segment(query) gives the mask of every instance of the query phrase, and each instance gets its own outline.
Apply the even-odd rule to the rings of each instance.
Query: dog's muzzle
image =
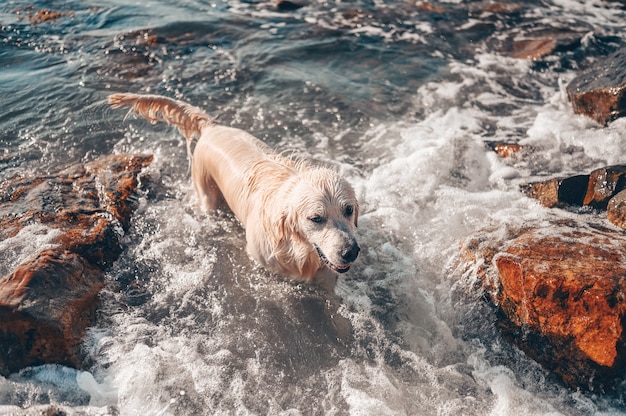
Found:
[[[352,262],[357,258],[360,251],[360,247],[355,243],[348,248],[343,250],[341,254],[342,258],[345,263],[341,265],[338,265],[331,262],[328,259],[317,245],[314,246],[319,256],[323,263],[333,270],[339,273],[346,273],[350,268]]]

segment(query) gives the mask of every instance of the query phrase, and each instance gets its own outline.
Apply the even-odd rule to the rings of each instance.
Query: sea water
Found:
[[[518,186],[537,179],[576,174],[609,164],[624,163],[626,122],[620,119],[605,127],[573,113],[564,88],[583,69],[624,44],[625,9],[620,3],[562,1],[503,3],[504,13],[479,2],[438,2],[342,1],[312,2],[297,10],[280,10],[270,1],[11,1],[0,4],[0,176],[4,180],[16,174],[56,172],[69,165],[112,153],[154,153],[154,162],[146,171],[122,255],[108,271],[96,324],[89,328],[83,347],[86,359],[82,370],[47,364],[0,378],[0,414],[22,414],[50,403],[72,414],[103,415],[270,414],[283,415],[563,415],[622,414],[624,386],[607,395],[568,390],[523,353],[503,340],[496,327],[494,310],[486,304],[474,277],[463,273],[458,249],[463,240],[485,228],[506,234],[506,227],[541,223],[553,216],[570,215],[544,209],[521,193]],[[358,232],[361,255],[332,294],[267,273],[245,254],[245,233],[230,212],[202,212],[190,182],[184,144],[176,129],[135,120],[105,104],[107,94],[126,91],[164,94],[204,108],[222,124],[244,128],[278,150],[336,167],[354,185],[361,203]],[[506,39],[527,37],[544,29],[575,32],[579,42],[536,61],[507,56]],[[35,224],[1,243],[0,269],[4,274],[38,248],[51,244],[57,232]],[[504,160],[484,146],[487,141],[519,142],[527,150],[519,156]],[[53,20],[36,19],[43,8],[62,13]]]

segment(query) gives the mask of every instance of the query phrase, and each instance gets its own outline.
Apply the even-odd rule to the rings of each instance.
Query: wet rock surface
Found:
[[[522,188],[529,197],[536,199],[543,205],[547,207],[567,206],[569,205],[582,206],[586,193],[589,182],[589,175],[577,175],[572,177],[562,178],[554,178],[547,180],[526,185]]]
[[[544,17],[528,12],[538,5],[533,1],[513,3],[485,3],[481,2],[459,3],[419,3],[401,2],[380,15],[356,10],[347,10],[340,21],[353,30],[368,26],[379,29],[390,38],[398,39],[414,33],[414,21],[398,9],[414,8],[419,13],[441,14],[424,36],[429,38],[429,47],[446,57],[474,59],[477,54],[494,52],[513,58],[530,59],[540,78],[541,70],[552,65],[563,71],[576,67],[583,68],[586,60],[603,53],[609,42],[604,42],[600,33],[591,28],[577,32],[548,27],[542,28],[535,25],[546,25]],[[208,60],[231,62],[219,54],[221,49],[236,50],[243,37],[240,28],[249,25],[249,20],[234,18],[223,29],[212,22],[169,24],[118,35],[112,40],[109,35],[104,42],[84,33],[64,40],[62,46],[70,51],[91,46],[105,52],[99,59],[94,55],[87,57],[95,61],[83,72],[77,71],[82,79],[71,79],[74,83],[87,81],[88,85],[97,83],[108,84],[120,90],[129,88],[130,82],[137,81],[137,88],[162,82],[165,73],[184,74],[174,83],[173,90],[189,85],[198,86],[201,97],[219,95],[206,90],[206,85],[215,84],[221,90],[246,89],[232,80],[246,79],[258,84],[260,68],[268,68],[273,64],[280,68],[283,61],[270,62],[266,67],[251,59],[249,67],[225,66],[219,67]],[[7,223],[7,235],[19,232],[22,226],[31,222],[46,222],[51,225],[57,211],[62,215],[67,215],[66,223],[58,226],[64,230],[68,222],[75,226],[73,234],[58,238],[68,242],[68,250],[61,252],[53,251],[41,256],[50,263],[50,269],[65,264],[68,280],[73,281],[98,274],[101,269],[115,259],[120,228],[124,229],[125,208],[115,214],[108,210],[100,211],[105,218],[92,217],[88,211],[97,205],[91,194],[99,192],[97,187],[84,193],[84,210],[70,210],[64,214],[63,203],[53,210],[47,203],[42,205],[42,211],[35,211],[24,224]],[[518,326],[520,321],[507,317],[501,322],[504,330],[513,341],[518,343],[549,368],[553,368],[573,385],[577,383],[588,384],[589,373],[598,374],[605,380],[612,376],[609,372],[602,372],[612,356],[611,347],[589,348],[581,349],[589,343],[584,338],[575,342],[561,334],[561,339],[569,340],[552,345],[550,340],[559,339],[550,332],[530,331]],[[586,196],[590,175],[552,180],[543,189],[535,191],[548,201],[553,201],[551,206],[569,205],[582,206]],[[532,265],[518,259],[534,258],[531,251],[519,248],[502,254],[494,265],[490,265],[490,277],[494,272],[518,275],[520,270],[532,269]],[[533,89],[524,83],[517,85],[516,78],[505,73],[499,81],[505,90],[525,101],[535,100],[541,103],[539,93],[533,97]],[[31,270],[42,266],[34,260],[23,264],[21,274],[13,277],[13,284],[6,292],[13,292],[25,282],[37,282],[40,276]],[[204,59],[201,71],[194,72],[189,62],[181,58],[208,47],[216,51],[217,57]],[[561,367],[559,362],[575,355],[578,350],[572,350],[554,360],[554,352],[566,351],[572,345],[583,351],[579,360],[588,360],[589,364],[580,371],[576,363]],[[333,19],[326,14],[316,17],[321,23],[307,28],[306,37],[326,36],[330,30],[324,19]],[[21,29],[20,34],[10,33],[5,38],[7,44],[24,45],[31,42],[29,32]],[[417,87],[407,82],[406,93],[395,89],[393,97],[399,103],[410,101]],[[301,2],[259,2],[259,8],[286,10],[294,4],[298,6]],[[90,298],[99,285],[97,278],[92,282],[87,282],[79,299]],[[65,21],[55,13],[39,13],[40,19],[49,23]],[[508,246],[504,243],[497,247],[489,244],[482,258],[494,260],[493,252]],[[529,239],[540,239],[541,235],[530,233],[525,240],[517,241],[519,235],[511,236],[515,243],[528,244]],[[503,157],[516,153],[509,151],[514,147],[513,143],[496,149]],[[608,201],[607,211],[609,215],[613,206],[622,206],[616,196]],[[62,187],[66,185],[40,182],[33,187]],[[556,333],[576,332],[573,325],[562,323],[563,331]],[[552,251],[554,255],[570,256],[574,254],[559,246],[561,251]],[[581,40],[587,32],[595,35],[586,39],[587,45],[581,49]],[[539,293],[545,292],[558,299],[560,292],[543,289]],[[268,112],[264,126],[271,125],[272,114]],[[116,217],[119,221],[112,229],[108,221]],[[525,136],[523,124],[519,136],[513,135],[512,140]],[[569,274],[571,270],[557,269],[553,273]],[[274,80],[264,74],[262,80],[269,84]],[[376,112],[380,112],[374,100],[368,100]],[[410,62],[408,73],[413,74],[416,66]],[[414,77],[409,76],[395,81],[399,84]],[[594,236],[594,228],[587,228],[588,236]],[[295,118],[281,113],[280,120]],[[381,100],[387,107],[390,101],[388,96]],[[83,226],[76,225],[83,219],[90,222]],[[343,111],[343,103],[337,99],[339,111]],[[302,100],[315,102],[309,94]],[[362,72],[362,67],[354,67],[354,73]],[[232,101],[233,93],[228,94],[228,105]],[[69,355],[69,362],[76,359],[77,355]],[[386,60],[392,61],[394,56],[382,56]],[[574,237],[565,235],[565,241],[571,241]],[[511,110],[503,109],[503,114],[516,109],[513,105]],[[82,239],[86,235],[94,236],[91,240]],[[400,113],[406,107],[397,104]],[[485,279],[495,290],[495,283]],[[584,183],[584,189],[577,187],[578,183]],[[353,7],[349,2],[340,7]],[[602,333],[611,333],[603,326]],[[55,196],[53,191],[42,194]],[[580,21],[570,25],[580,27]],[[52,144],[48,150],[57,151]],[[524,24],[528,20],[533,20],[532,24]],[[64,152],[66,147],[56,146]],[[620,349],[615,347],[618,358]],[[558,228],[564,224],[553,224]],[[545,304],[544,310],[551,311]],[[541,322],[535,315],[534,321]],[[580,233],[576,237],[586,237]],[[515,300],[514,295],[507,298]],[[579,292],[584,294],[590,289]]]
[[[626,340],[623,326],[626,321],[626,234],[609,226],[602,217],[606,214],[609,221],[621,228],[626,228],[626,165],[616,165],[596,169],[589,173],[560,178],[553,178],[523,186],[523,191],[546,207],[562,208],[574,212],[569,220],[552,220],[540,226],[530,225],[526,228],[509,229],[506,237],[494,232],[484,231],[467,240],[463,248],[466,260],[486,289],[491,303],[496,306],[503,335],[571,387],[590,389],[610,389],[615,379],[621,379],[626,368]],[[577,217],[576,211],[584,212],[589,215]]]
[[[606,210],[609,221],[624,229],[625,225],[623,218],[626,214],[624,211],[625,207],[623,203],[624,195],[613,201],[626,187],[626,165],[615,165],[596,169],[588,174],[576,175],[564,178],[554,178],[529,184],[523,187],[523,191],[529,196],[538,200],[543,205],[547,207],[587,207],[602,211]]]
[[[584,33],[561,28],[543,27],[532,27],[522,28],[510,32],[502,39],[498,39],[495,45],[502,54],[519,59],[525,59],[538,60],[544,58],[557,52],[562,52],[571,51],[579,47]],[[496,42],[496,38],[492,41]]]
[[[542,227],[512,230],[504,242],[496,233],[484,232],[467,241],[463,248],[468,266],[477,274],[486,290],[489,300],[496,306],[503,335],[571,387],[576,388],[610,390],[615,380],[621,378],[626,367],[624,324],[626,308],[626,269],[623,264],[626,259],[626,235],[594,224],[586,225],[572,221],[555,221]]]
[[[493,151],[501,157],[508,158],[519,155],[524,150],[522,146],[516,143],[489,141],[485,143],[488,148]]]
[[[114,261],[121,251],[120,238],[129,225],[134,193],[139,183],[138,176],[142,169],[151,163],[152,156],[113,155],[84,165],[73,166],[56,175],[33,177],[29,176],[15,177],[7,181],[0,189],[0,238],[8,240],[30,224],[41,224],[57,231],[50,244],[0,279],[0,374],[5,375],[27,366],[49,363],[58,363],[74,367],[81,367],[80,345],[86,328],[93,322],[98,301],[98,294],[104,285],[104,269]]]
[[[621,228],[626,229],[626,191],[622,190],[609,200],[607,211],[607,217],[611,223],[616,225]]]
[[[79,255],[62,249],[53,249],[40,252],[35,257],[21,264],[9,275],[4,277],[0,283],[0,335],[2,333],[0,371],[5,375],[16,371],[27,366],[48,363],[58,363],[73,367],[81,367],[79,348],[85,329],[91,322],[96,310],[98,293],[104,285],[104,278],[102,270]]]
[[[596,64],[571,81],[567,88],[568,95],[575,113],[587,116],[604,125],[626,114],[626,48],[622,48]]]

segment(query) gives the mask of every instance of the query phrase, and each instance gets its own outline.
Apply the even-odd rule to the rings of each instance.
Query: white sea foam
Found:
[[[269,282],[243,253],[242,234],[235,220],[207,216],[186,208],[196,204],[186,178],[172,182],[183,188],[181,200],[143,201],[138,209],[133,241],[128,256],[149,269],[147,285],[153,295],[143,307],[111,313],[112,328],[94,338],[92,355],[102,364],[92,372],[73,373],[74,380],[62,388],[88,393],[90,413],[97,414],[105,406],[114,406],[123,414],[239,413],[306,414],[311,402],[298,402],[299,394],[325,394],[320,405],[330,414],[434,414],[503,415],[562,414],[553,403],[568,400],[561,390],[543,396],[526,388],[507,366],[489,364],[483,353],[459,339],[449,317],[458,313],[444,295],[455,282],[448,282],[447,267],[457,251],[459,241],[488,224],[502,225],[541,220],[546,212],[521,194],[510,178],[524,177],[532,163],[503,161],[484,148],[482,120],[490,116],[471,107],[453,106],[445,111],[435,110],[418,122],[375,126],[365,134],[364,154],[381,155],[370,161],[365,174],[348,170],[363,203],[359,236],[364,252],[348,278],[340,283],[336,291],[344,299],[340,312],[351,321],[357,346],[352,357],[339,359],[335,365],[320,369],[321,380],[309,375],[319,390],[307,391],[300,386],[284,387],[286,376],[271,360],[272,349],[262,347],[268,340],[254,327],[266,318],[230,310],[228,290],[250,290],[253,298],[288,299],[297,290],[292,286]],[[577,134],[589,134],[597,140],[607,136],[588,122],[569,115],[561,94],[550,103],[529,111],[534,115],[525,144],[555,152],[563,146],[578,146],[591,165],[599,160],[618,160],[612,153],[623,147],[624,138],[617,128],[610,131],[608,152],[599,145],[574,141]],[[421,90],[416,100],[439,106],[442,100],[452,100],[475,87],[476,79],[489,76],[487,71],[473,79]],[[234,286],[223,286],[224,264],[250,274]],[[486,103],[495,104],[503,97],[477,91],[474,96]],[[244,343],[259,344],[258,355],[247,355],[236,346]],[[517,115],[499,120],[503,138]],[[386,140],[389,136],[396,145],[390,150]],[[374,314],[388,314],[389,318],[373,319]],[[389,311],[384,310],[385,301],[394,304]],[[231,237],[219,238],[222,231],[232,233]],[[579,408],[590,404],[581,397]],[[227,248],[217,250],[217,241]],[[285,319],[279,312],[273,319]]]
[[[572,115],[565,94],[560,90],[543,104],[528,108],[497,120],[500,127],[495,136],[507,142],[507,133],[521,115],[528,118],[528,138],[519,141],[538,153],[525,156],[527,160],[507,161],[485,151],[483,121],[492,116],[473,107],[451,107],[444,112],[435,110],[413,126],[399,128],[400,141],[388,161],[377,164],[366,179],[354,178],[365,202],[364,225],[377,232],[366,231],[364,235],[372,263],[382,266],[392,293],[399,299],[399,311],[407,314],[403,336],[420,356],[431,356],[434,363],[459,354],[454,350],[459,344],[442,318],[447,308],[437,288],[445,278],[447,260],[455,257],[461,240],[489,224],[502,227],[543,222],[547,211],[520,193],[516,179],[539,173],[545,175],[566,169],[587,169],[604,164],[621,163],[626,137],[621,121],[609,129],[603,129],[587,119]],[[493,366],[472,356],[468,363],[474,368],[472,376],[492,392],[494,400],[490,405],[482,397],[484,414],[562,414],[553,404],[554,398],[543,398],[519,385],[514,374],[507,367]],[[465,75],[459,83],[425,85],[416,98],[427,108],[438,107],[442,101],[457,101],[460,96],[490,106],[511,99],[497,88],[475,89],[476,82],[492,79],[507,59],[482,56],[480,65],[470,68],[459,66],[455,70]],[[355,402],[383,413],[390,410],[386,406],[397,401],[393,399],[380,403],[365,392],[377,385],[376,377],[367,375],[360,391],[350,391]],[[384,253],[392,252],[399,262],[380,261]],[[405,305],[426,305],[433,297],[438,310]],[[375,277],[378,271],[369,264],[362,273]],[[395,388],[379,385],[379,389],[394,397]],[[521,78],[529,68],[525,63],[516,68]],[[398,281],[392,281],[395,275],[393,263],[400,269]],[[377,243],[384,236],[392,236],[393,242]],[[552,158],[559,162],[543,163],[543,158]],[[390,130],[398,130],[398,126],[389,126]],[[356,414],[362,409],[355,404]]]
[[[433,111],[419,122],[375,126],[365,134],[365,154],[383,154],[370,162],[371,172],[348,171],[363,203],[359,234],[364,251],[352,275],[338,285],[337,292],[344,299],[341,311],[351,322],[358,347],[354,357],[339,359],[335,365],[321,370],[326,397],[321,401],[328,414],[482,414],[502,415],[561,414],[554,404],[563,393],[544,397],[526,389],[508,367],[492,364],[457,337],[449,318],[457,313],[444,295],[455,282],[448,282],[447,268],[462,239],[485,226],[541,221],[546,212],[520,193],[508,178],[524,177],[528,163],[510,163],[490,154],[484,146],[482,119],[489,117],[472,107],[452,107],[445,111]],[[271,349],[259,349],[264,355],[246,355],[235,346],[242,341],[262,345],[268,341],[254,327],[266,318],[239,315],[224,298],[234,286],[220,287],[225,263],[249,272],[254,265],[243,252],[241,231],[233,220],[209,217],[184,207],[196,204],[186,178],[181,180],[185,204],[176,199],[141,203],[134,228],[141,238],[131,238],[130,257],[150,267],[148,286],[153,294],[145,307],[113,313],[110,334],[95,336],[92,354],[104,365],[90,373],[75,373],[74,387],[89,394],[94,413],[104,406],[115,406],[124,414],[178,414],[188,409],[210,413],[231,412],[249,413],[300,414],[308,404],[275,396],[285,394],[280,371],[268,362]],[[570,116],[561,96],[529,113],[535,115],[525,144],[551,149],[560,148],[563,135],[590,134],[590,123]],[[294,294],[294,287],[264,280],[263,275],[255,275],[237,283],[258,298],[286,299]],[[425,86],[416,99],[435,103],[469,93],[476,83],[465,80],[435,89]],[[580,152],[593,160],[614,158],[599,145],[580,145]],[[371,316],[377,313],[403,317],[392,329]],[[615,130],[609,152],[622,148],[623,136]],[[476,97],[490,104],[503,98],[476,91]],[[233,332],[230,327],[250,320],[257,323],[243,326],[244,335]],[[221,250],[206,244],[211,241],[233,246]],[[500,119],[503,135],[514,120]],[[387,301],[394,303],[391,311],[379,310]],[[233,235],[224,239],[217,238],[224,229]],[[389,332],[401,334],[401,345]],[[396,145],[391,150],[386,139],[390,137]],[[488,77],[488,72],[477,74],[478,78]],[[222,256],[234,257],[234,264]],[[562,135],[568,128],[573,134]]]
[[[86,371],[77,372],[76,378],[76,382],[79,388],[88,393],[90,397],[89,405],[97,407],[108,406],[113,406],[117,404],[118,398],[117,391],[110,386],[103,383],[98,383],[95,379],[92,374]]]
[[[0,276],[3,276],[20,264],[32,258],[34,253],[38,253],[43,250],[51,248],[59,245],[53,241],[62,235],[62,231],[39,223],[33,223],[22,228],[16,235],[0,241],[0,253],[2,253],[3,260],[0,264]]]
[[[397,121],[374,119],[357,144],[359,151],[344,156],[339,146],[352,132],[342,124],[342,108],[323,109],[336,125],[324,126],[302,107],[300,125],[315,131],[310,137],[289,136],[296,128],[280,127],[286,136],[279,146],[339,166],[356,188],[362,205],[358,235],[363,251],[349,274],[341,277],[336,291],[341,299],[327,298],[304,286],[286,282],[261,270],[245,253],[245,235],[233,216],[201,213],[185,172],[185,156],[180,137],[172,129],[156,133],[133,128],[112,148],[117,152],[152,150],[157,154],[149,173],[157,186],[156,197],[141,195],[123,255],[108,273],[110,287],[103,292],[102,322],[90,331],[84,347],[94,363],[87,373],[58,366],[41,366],[0,381],[0,396],[6,404],[66,403],[88,414],[106,414],[108,406],[123,415],[234,414],[406,414],[474,415],[595,414],[601,408],[625,414],[582,392],[573,393],[548,380],[538,365],[502,341],[492,325],[491,309],[483,313],[473,281],[465,281],[455,268],[461,241],[487,226],[504,239],[507,227],[544,222],[548,215],[574,215],[545,209],[519,192],[519,185],[532,178],[584,171],[606,164],[621,163],[626,144],[625,121],[618,120],[606,129],[583,117],[573,115],[564,90],[574,73],[536,74],[531,61],[508,58],[485,52],[463,61],[452,61],[441,78],[421,85],[413,97],[418,116]],[[426,43],[436,23],[407,22],[392,18],[387,26],[340,10],[300,10],[288,15],[257,3],[233,2],[233,10],[247,25],[249,16],[270,20],[259,27],[281,37],[291,19],[312,25],[308,29],[344,30],[344,35]],[[314,72],[304,90],[347,89],[360,74],[311,71],[307,61],[281,65],[278,78],[293,82]],[[35,248],[51,244],[58,232],[32,225],[13,238],[0,242],[0,249],[12,257],[1,265],[8,268],[24,259]],[[603,32],[622,25],[618,8],[560,0],[547,18],[557,21],[589,12],[590,25],[602,21]],[[264,121],[274,116],[273,96],[244,95],[233,98],[239,104],[232,122],[269,128]],[[486,140],[520,142],[529,152],[504,160],[485,147]],[[350,321],[352,338],[343,341],[335,320],[337,314]],[[163,70],[173,78],[166,87],[177,91],[181,80],[175,65]],[[234,81],[238,67],[214,79]],[[518,91],[535,90],[534,98],[519,98]],[[234,66],[245,52],[228,53]],[[136,291],[142,295],[134,304],[127,300]],[[554,83],[545,76],[561,77],[557,91]],[[594,40],[589,34],[582,43]]]

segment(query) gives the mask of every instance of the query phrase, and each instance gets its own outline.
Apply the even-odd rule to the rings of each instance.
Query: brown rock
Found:
[[[626,166],[622,165],[617,165],[594,170],[590,175],[587,191],[582,205],[589,205],[595,208],[602,209],[606,209],[608,202],[614,195],[622,190],[626,187]]]
[[[5,182],[0,189],[0,239],[15,236],[24,225],[37,222],[63,231],[53,242],[59,246],[38,253],[0,280],[0,374],[5,374],[27,366],[48,363],[58,363],[79,367],[81,362],[79,346],[87,326],[92,323],[97,304],[97,296],[104,284],[103,273],[104,267],[115,260],[121,251],[119,239],[130,223],[132,195],[138,184],[137,177],[143,168],[151,163],[152,156],[113,155],[88,164],[72,167],[56,175],[37,177],[17,177]]]
[[[575,113],[587,116],[606,126],[610,122],[626,114],[626,48],[619,50],[572,80],[567,87],[567,92]]]
[[[63,16],[72,15],[68,12],[63,12],[46,9],[41,9],[32,14],[29,15],[29,20],[34,24],[56,20]]]
[[[437,13],[444,13],[445,9],[439,5],[435,5],[431,3],[427,2],[420,2],[416,4],[416,7],[421,10]]]
[[[538,200],[543,205],[547,207],[568,206],[566,205],[582,206],[586,195],[589,182],[589,175],[578,175],[566,178],[555,178],[544,181],[528,184],[521,189],[530,197]]]
[[[572,30],[547,27],[540,28],[530,27],[523,27],[508,33],[506,37],[497,36],[490,40],[489,46],[497,50],[504,55],[519,59],[528,59],[537,60],[554,53],[558,51],[563,51],[572,50],[579,46],[584,33]]]
[[[544,37],[542,38],[517,40],[513,42],[510,56],[519,59],[538,59],[551,54],[555,49],[557,45],[557,39],[550,37]]]
[[[488,12],[495,13],[510,13],[514,11],[518,11],[522,9],[522,5],[515,3],[508,2],[504,3],[499,3],[491,3],[484,5],[484,10]]]
[[[494,142],[486,142],[487,146],[492,150],[502,157],[507,158],[511,157],[517,154],[522,150],[522,146],[516,143]]]
[[[525,186],[523,190],[526,195],[537,200],[544,206],[549,207],[553,207],[559,205],[559,199],[558,195],[560,186],[562,179],[558,178],[554,178],[546,181],[532,183]]]
[[[104,274],[102,269],[90,263],[80,255],[59,249],[51,249],[39,253],[30,260],[20,265],[10,275],[3,277],[0,284],[0,373],[7,374],[25,367],[47,363],[57,363],[74,367],[81,367],[80,346],[86,327],[91,324],[96,310],[98,294],[104,285]]]
[[[34,221],[40,222],[55,228],[71,228],[88,229],[102,218],[102,214],[112,215],[126,230],[128,226],[133,199],[131,196],[137,185],[137,176],[142,169],[151,163],[153,156],[112,155],[89,163],[84,166],[74,166],[56,175],[32,177],[26,176],[11,178],[0,186],[0,236],[8,237],[17,233],[24,225]],[[85,234],[82,238],[89,244],[90,234]]]
[[[547,227],[516,231],[509,242],[498,241],[489,232],[468,241],[464,248],[469,264],[483,265],[477,272],[488,292],[490,300],[496,305],[501,316],[501,326],[504,335],[542,365],[556,374],[567,384],[573,387],[594,388],[610,388],[615,379],[623,376],[626,365],[626,338],[623,328],[626,312],[626,236],[613,231],[572,223],[554,223]]]
[[[555,178],[539,182],[531,183],[521,188],[528,196],[539,200],[541,204],[547,207],[557,207],[573,206],[577,207],[588,206],[601,210],[605,210],[611,198],[626,188],[626,165],[615,165],[596,169],[588,175],[577,175],[566,178]]]
[[[56,20],[62,17],[68,16],[72,17],[74,16],[73,12],[62,11],[58,11],[47,9],[43,9],[35,10],[33,6],[28,6],[23,10],[19,8],[13,12],[19,15],[26,15],[29,20],[31,24],[39,24],[44,22],[48,22]]]
[[[609,221],[615,225],[623,229],[626,229],[626,190],[622,190],[622,191],[618,193],[612,198],[609,201],[607,209],[607,216]]]

